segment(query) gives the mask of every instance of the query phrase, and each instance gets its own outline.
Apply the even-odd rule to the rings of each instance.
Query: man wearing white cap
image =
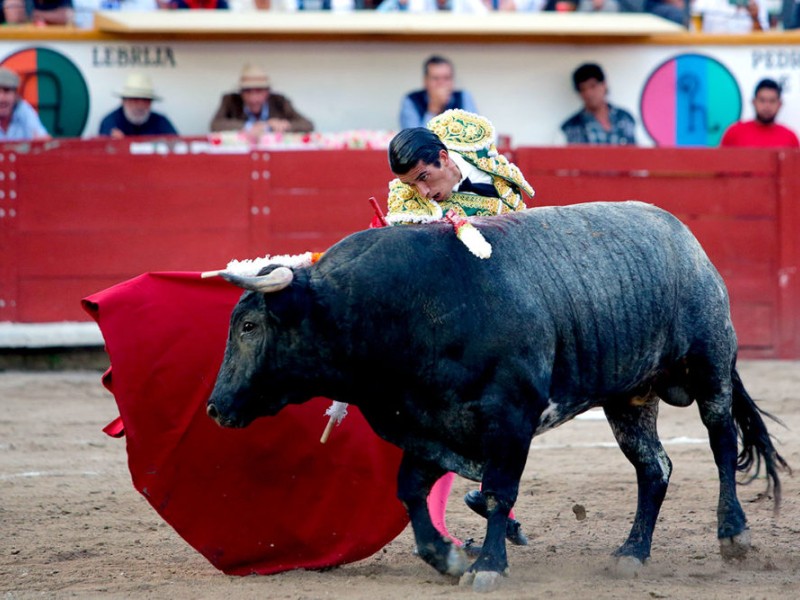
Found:
[[[271,92],[269,79],[265,72],[256,66],[248,65],[243,69],[239,82],[239,93],[224,94],[221,104],[211,122],[211,131],[243,131],[248,137],[256,139],[262,134],[269,131],[280,133],[289,132],[309,132],[313,130],[313,123],[295,110],[292,104],[285,96]]]
[[[155,93],[151,80],[148,76],[140,73],[131,73],[128,77],[122,90],[116,94],[122,98],[122,105],[104,118],[100,125],[99,134],[118,139],[128,136],[167,135],[177,135],[176,129],[166,116],[151,111],[152,101],[161,99]]]
[[[0,66],[0,140],[45,140],[51,137],[42,123],[34,108],[26,101],[18,96],[18,90],[20,79],[16,72]]]

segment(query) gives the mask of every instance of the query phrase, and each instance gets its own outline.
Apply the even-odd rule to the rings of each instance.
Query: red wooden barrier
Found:
[[[81,297],[147,271],[217,269],[233,258],[322,250],[353,231],[366,227],[373,213],[366,199],[375,195],[384,207],[389,173],[385,151],[355,150],[256,151],[239,154],[192,153],[194,140],[175,139],[152,146],[105,140],[62,140],[45,144],[7,144],[0,146],[0,321],[43,322],[86,319],[78,304]],[[727,282],[743,356],[800,358],[800,200],[800,152],[760,150],[573,148],[518,148],[514,159],[538,191],[533,205],[565,204],[583,201],[640,199],[669,209],[692,228]]]
[[[652,203],[672,212],[691,228],[726,281],[731,296],[733,317],[743,356],[800,358],[800,312],[798,308],[800,251],[796,237],[800,228],[798,201],[800,152],[754,149],[658,149],[570,147],[566,148],[520,148],[515,151],[516,162],[537,190],[536,205],[558,205],[586,201],[636,199]]]

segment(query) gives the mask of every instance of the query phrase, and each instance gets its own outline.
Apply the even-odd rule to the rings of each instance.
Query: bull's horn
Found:
[[[268,274],[260,276],[242,276],[224,271],[220,273],[221,277],[239,287],[249,290],[264,293],[276,292],[285,288],[290,285],[293,279],[293,274],[292,270],[284,266],[276,268]]]

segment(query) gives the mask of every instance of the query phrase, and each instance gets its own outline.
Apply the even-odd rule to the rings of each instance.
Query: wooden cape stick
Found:
[[[326,426],[320,439],[320,443],[324,444],[326,443],[331,432],[335,424],[335,416],[330,416],[329,420]]]

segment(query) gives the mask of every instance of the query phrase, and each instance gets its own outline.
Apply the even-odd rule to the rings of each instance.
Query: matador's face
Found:
[[[398,176],[400,181],[415,188],[421,196],[439,202],[445,201],[451,196],[453,189],[461,180],[461,173],[454,161],[450,157],[446,150],[441,150],[438,159],[439,167],[434,163],[426,163],[421,160],[408,173]]]

